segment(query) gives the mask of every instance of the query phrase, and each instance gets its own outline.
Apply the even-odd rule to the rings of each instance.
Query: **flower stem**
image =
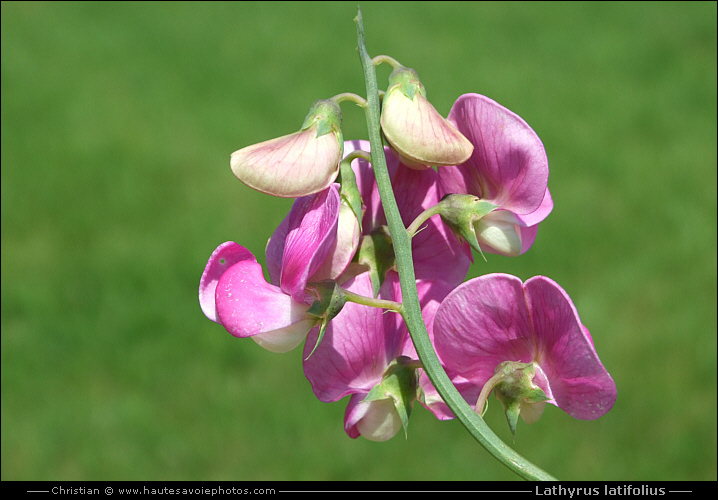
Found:
[[[342,102],[349,101],[353,102],[363,108],[367,105],[366,100],[362,97],[353,93],[348,92],[344,93],[341,93],[332,97],[328,100],[335,102],[337,104]]]
[[[349,153],[348,153],[346,157],[341,161],[347,161],[350,163],[355,159],[359,158],[371,163],[371,158],[370,153],[366,152],[362,150],[355,150]]]
[[[491,454],[510,469],[527,480],[556,480],[552,476],[528,461],[500,440],[477,413],[468,404],[461,396],[454,386],[441,365],[430,341],[421,313],[413,266],[410,237],[402,222],[390,181],[380,134],[379,92],[376,80],[375,63],[369,56],[366,48],[361,10],[359,9],[355,21],[357,26],[358,50],[364,73],[367,90],[367,104],[365,108],[371,152],[372,164],[382,203],[394,245],[396,262],[400,280],[402,295],[402,315],[409,331],[417,353],[430,380],[445,402],[474,438]]]
[[[395,59],[387,55],[377,55],[372,60],[373,64],[376,66],[382,63],[386,63],[390,65],[393,69],[402,68],[403,66]]]
[[[413,238],[420,229],[421,225],[425,222],[432,216],[440,213],[441,208],[439,204],[437,204],[420,213],[407,229],[410,238]]]
[[[393,301],[369,297],[353,293],[345,289],[343,289],[344,296],[347,301],[367,306],[391,310],[397,312],[402,313],[404,307],[400,303]]]

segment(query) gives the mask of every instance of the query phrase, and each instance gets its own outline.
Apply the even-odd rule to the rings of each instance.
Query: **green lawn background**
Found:
[[[301,368],[301,353],[271,354],[249,340],[237,340],[202,315],[197,302],[197,285],[208,256],[219,243],[232,239],[251,249],[263,263],[264,244],[292,203],[253,192],[230,174],[229,154],[237,148],[298,130],[311,102],[343,92],[364,93],[355,32],[356,3],[2,2],[2,364],[2,480],[473,480],[517,478],[475,443],[457,421],[439,422],[419,406],[411,416],[408,439],[400,435],[383,444],[347,438],[343,430],[344,401],[326,405],[315,398]],[[493,255],[474,264],[469,275],[506,271],[525,279],[538,273],[552,277],[571,295],[619,392],[615,407],[599,421],[575,421],[553,406],[531,427],[520,422],[514,443],[496,401],[486,419],[501,437],[535,463],[563,480],[716,480],[716,2],[561,3],[362,2],[369,53],[390,55],[418,71],[432,101],[444,116],[461,93],[483,93],[521,115],[540,135],[548,153],[555,206],[527,255],[512,259]],[[345,138],[366,138],[365,121],[358,107],[343,106]],[[378,68],[380,86],[385,85],[388,69]]]

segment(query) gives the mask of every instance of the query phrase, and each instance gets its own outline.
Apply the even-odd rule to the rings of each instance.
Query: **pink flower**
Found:
[[[505,274],[489,274],[466,282],[451,292],[440,305],[436,314],[433,327],[435,346],[438,354],[447,367],[477,388],[482,388],[494,376],[496,367],[507,361],[532,364],[535,371],[533,382],[549,397],[548,402],[559,407],[575,418],[584,419],[596,419],[611,410],[616,398],[616,386],[599,359],[589,332],[582,324],[571,300],[564,290],[549,278],[537,276],[522,283],[519,278]]]
[[[281,254],[273,255],[273,265],[277,265],[277,286],[266,282],[260,265],[248,250],[234,242],[226,242],[217,248],[208,261],[200,282],[199,297],[201,308],[208,318],[223,325],[233,336],[250,337],[263,347],[274,352],[285,352],[294,348],[302,342],[311,328],[317,324],[319,318],[307,312],[315,297],[307,291],[308,283],[326,278],[320,272],[333,257],[332,253],[336,248],[340,203],[337,189],[334,185],[317,194],[298,199],[291,210],[284,227]]]
[[[440,168],[438,174],[441,195],[453,193],[472,194],[499,207],[474,224],[477,237],[483,249],[489,252],[512,256],[522,254],[530,248],[535,239],[538,225],[552,210],[553,204],[547,185],[549,172],[546,154],[542,142],[528,124],[517,115],[487,97],[476,94],[465,94],[456,101],[447,119],[475,146],[471,157],[464,164]]]
[[[457,241],[450,229],[445,226],[438,217],[428,219],[423,228],[412,238],[412,252],[417,280],[425,279],[430,280],[438,279],[457,285],[463,281],[471,263],[471,255],[468,247]],[[408,227],[419,214],[439,202],[441,197],[439,190],[437,173],[433,169],[415,170],[404,166],[389,148],[384,148],[389,172],[397,203],[404,225]],[[367,235],[387,224],[371,165],[363,160],[355,160],[352,164],[365,206],[365,212],[362,224],[362,234]],[[345,154],[357,150],[370,151],[370,144],[366,141],[347,141],[344,146]]]
[[[267,245],[266,256],[271,282],[280,286],[284,292],[289,294],[299,301],[304,301],[304,291],[309,280],[318,281],[337,278],[341,274],[352,259],[359,242],[359,232],[358,223],[348,207],[341,203],[337,184],[324,191],[295,200],[289,213],[274,232]]]
[[[402,427],[402,418],[396,402],[409,401],[409,411],[417,392],[415,368],[409,368],[414,385],[408,384],[401,389],[400,394],[392,393],[380,399],[365,399],[386,377],[397,362],[405,367],[411,367],[409,360],[416,357],[407,329],[400,315],[380,309],[351,303],[347,303],[339,314],[330,323],[318,347],[304,362],[304,370],[315,394],[323,402],[334,402],[346,396],[351,395],[345,414],[345,430],[350,437],[355,438],[361,435],[370,440],[383,441],[392,438]],[[419,281],[418,288],[424,319],[429,321],[440,301],[452,287],[443,282]],[[401,300],[398,276],[395,272],[390,272],[380,290],[379,298],[390,300]],[[372,285],[368,273],[362,273],[345,284],[345,288],[357,294],[372,295]],[[305,358],[316,343],[317,334],[316,328],[310,334],[305,345]]]

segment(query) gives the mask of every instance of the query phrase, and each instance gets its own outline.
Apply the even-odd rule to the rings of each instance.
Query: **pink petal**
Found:
[[[359,245],[360,235],[359,222],[355,214],[348,204],[341,203],[340,206],[337,224],[337,233],[334,242],[329,251],[327,256],[319,268],[315,271],[311,277],[312,281],[318,281],[328,279],[335,279],[342,274],[353,259]]]
[[[481,388],[494,374],[494,369],[499,363],[509,360],[528,363],[532,361],[536,341],[533,337],[530,321],[523,296],[522,282],[519,278],[505,274],[489,274],[468,281],[458,287],[446,297],[437,311],[433,328],[437,352],[446,366]]]
[[[385,225],[386,223],[381,206],[381,202],[373,171],[371,164],[363,160],[356,159],[352,163],[352,169],[354,170],[358,187],[363,199],[366,209],[362,224],[364,233],[367,234],[381,225]],[[370,153],[370,143],[367,141],[347,141],[344,145],[345,157],[351,152],[358,150]],[[387,166],[390,177],[392,177],[399,165],[399,161],[389,148],[385,147],[384,149]]]
[[[250,146],[234,152],[231,156],[231,167],[233,172],[242,182],[256,190],[276,196],[294,198],[318,192],[326,188],[336,179],[342,151],[337,133],[330,133],[317,137],[317,126],[313,125],[305,130]]]
[[[537,363],[543,369],[550,384],[556,404],[573,417],[587,420],[599,418],[611,409],[616,399],[616,390],[615,383],[603,366],[597,354],[588,330],[581,324],[578,314],[570,298],[560,286],[548,278],[541,276],[537,276],[526,281],[524,288],[526,292],[527,304],[538,341]]]
[[[412,239],[412,249],[416,279],[440,279],[457,285],[463,281],[471,263],[471,253],[468,245],[459,242],[438,215],[430,218]],[[440,201],[437,185],[438,175],[433,169],[418,171],[399,165],[392,179],[398,207],[405,225],[409,226],[417,216]]]
[[[534,212],[541,204],[546,190],[549,172],[546,154],[541,140],[526,122],[517,115],[487,97],[476,94],[465,94],[456,101],[448,117],[474,146],[473,154],[467,162],[459,166],[440,168],[439,173],[443,193],[467,193],[474,194],[517,214],[528,214]]]
[[[280,282],[281,289],[299,302],[304,302],[304,291],[310,278],[323,263],[336,243],[337,231],[337,225],[340,207],[340,198],[335,184],[324,190],[314,195],[297,199],[294,204],[288,217],[288,230],[284,244]]]
[[[419,384],[423,394],[421,404],[431,412],[439,420],[448,420],[453,419],[456,417],[443,400],[433,385],[429,380],[425,372],[421,371],[419,379]],[[448,369],[447,374],[458,391],[467,403],[471,406],[475,406],[477,400],[481,392],[481,388],[461,377],[454,374]]]
[[[454,285],[440,280],[421,280],[416,283],[420,301],[423,321],[427,328],[427,332],[432,343],[434,342],[434,320],[436,313],[443,299],[454,289]],[[454,415],[442,399],[424,371],[420,369],[419,378],[419,385],[423,395],[421,403],[440,420],[453,419]],[[481,392],[474,385],[448,371],[447,374],[464,398],[473,405]],[[414,359],[419,359],[410,336],[407,331],[401,354]],[[401,294],[398,285],[394,295],[400,298]],[[403,322],[399,327],[405,331],[407,326]]]
[[[325,402],[336,401],[351,393],[362,392],[367,393],[382,379],[384,371],[392,360],[398,356],[405,336],[398,330],[398,323],[401,319],[398,314],[380,309],[348,302],[339,314],[331,321],[321,342],[314,352],[309,356],[315,345],[318,334],[317,329],[311,332],[305,344],[304,355],[310,357],[304,361],[304,371],[317,398]],[[372,296],[372,286],[368,273],[363,273],[344,284],[344,288],[361,295]],[[397,274],[391,273],[380,290],[379,297],[393,300],[394,281],[398,281]]]
[[[247,260],[256,263],[256,259],[250,251],[234,242],[225,242],[217,247],[210,257],[202,275],[200,282],[199,293],[199,300],[201,308],[205,315],[211,320],[215,322],[219,322],[216,309],[215,296],[215,291],[220,277],[232,266],[241,261]]]
[[[468,281],[449,294],[437,311],[434,323],[435,346],[442,361],[459,375],[481,388],[491,376],[497,364],[508,360],[535,364],[536,370],[535,383],[541,387],[557,406],[576,418],[595,419],[606,413],[613,406],[616,396],[615,384],[601,363],[586,329],[581,323],[574,306],[567,294],[552,280],[541,276],[532,278],[524,284],[516,277],[504,274],[490,274]]]
[[[307,333],[316,322],[316,318],[307,313],[308,306],[294,301],[279,288],[266,282],[263,275],[261,265],[250,260],[244,260],[235,264],[222,274],[216,287],[215,298],[218,317],[222,325],[233,335],[239,337],[248,337],[278,330],[285,330],[286,336],[290,337],[295,346],[303,340]]]

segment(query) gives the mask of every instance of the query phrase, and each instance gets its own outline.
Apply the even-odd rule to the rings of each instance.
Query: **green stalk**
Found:
[[[365,108],[371,152],[372,164],[387,222],[394,246],[396,263],[400,280],[402,295],[402,314],[423,367],[432,383],[454,414],[476,440],[491,454],[510,469],[527,480],[557,480],[530,462],[510,448],[498,438],[479,415],[466,403],[454,386],[441,365],[431,343],[423,320],[416,286],[411,247],[411,238],[403,224],[395,199],[386,163],[380,131],[380,113],[379,94],[374,63],[366,50],[362,17],[360,9],[356,18],[359,54],[364,73],[367,90],[367,104]]]

